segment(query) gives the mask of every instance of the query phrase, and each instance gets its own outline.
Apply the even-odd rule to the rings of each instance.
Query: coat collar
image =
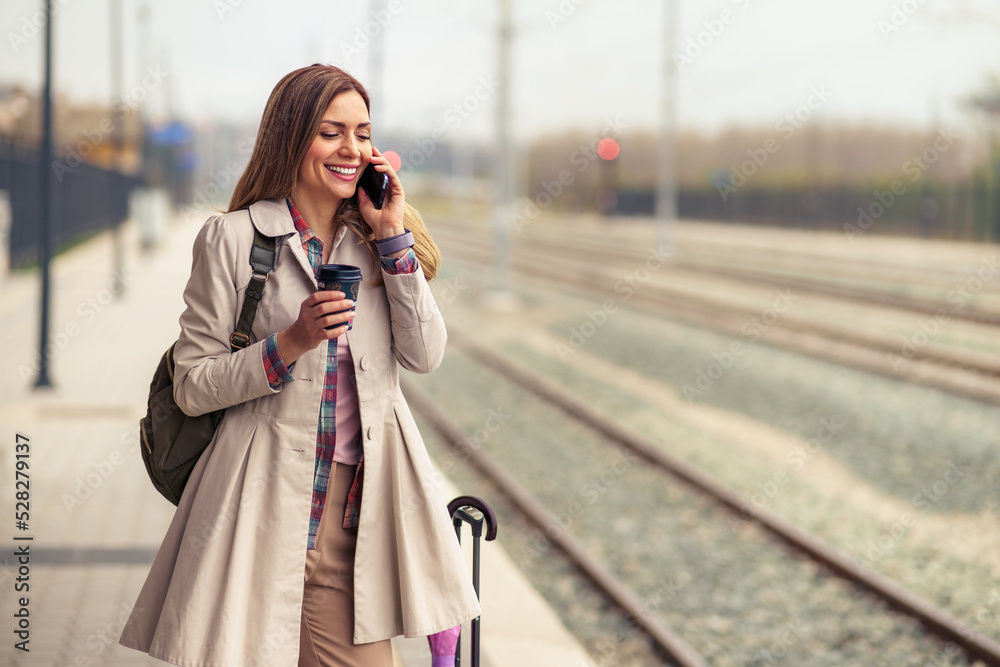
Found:
[[[265,236],[276,237],[276,246],[287,246],[301,268],[315,284],[315,275],[307,256],[299,240],[299,234],[295,228],[293,219],[284,198],[278,199],[257,201],[249,206],[249,212],[252,223],[257,230]]]
[[[276,237],[297,233],[291,216],[284,199],[276,199],[272,200],[262,200],[249,205],[249,212],[254,225],[261,233],[267,236]]]
[[[277,245],[287,245],[303,270],[315,281],[315,275],[306,253],[299,241],[300,237],[289,209],[286,200],[282,199],[260,200],[250,205],[248,209],[253,226],[264,235],[278,238]],[[340,255],[340,261],[350,261],[361,267],[364,275],[368,273],[360,262],[364,259],[360,246],[350,243],[338,253],[338,249],[348,235],[346,228],[341,227],[334,242],[334,248],[331,252],[331,262],[335,255]]]

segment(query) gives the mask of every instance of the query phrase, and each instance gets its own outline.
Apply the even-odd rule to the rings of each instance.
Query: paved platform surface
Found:
[[[137,424],[144,411],[150,377],[160,354],[178,335],[177,318],[183,307],[181,294],[189,272],[191,243],[206,215],[173,222],[158,249],[142,254],[133,230],[126,224],[121,241],[125,251],[124,294],[114,296],[114,241],[108,232],[60,256],[53,266],[52,281],[50,390],[34,389],[38,366],[39,283],[37,272],[0,276],[0,542],[5,546],[0,565],[0,665],[78,667],[164,665],[116,642],[174,509],[155,492],[147,480],[138,449]],[[523,580],[496,543],[484,550],[484,581],[490,582],[483,623],[484,665],[584,665],[587,658],[537,594]],[[15,524],[15,448],[20,440],[29,442],[30,516],[23,531]],[[397,663],[406,667],[431,664],[424,639],[397,642]],[[15,649],[17,597],[29,597],[29,653]],[[13,545],[29,545],[31,556],[29,580],[20,583]],[[29,590],[15,593],[15,586],[26,583]]]

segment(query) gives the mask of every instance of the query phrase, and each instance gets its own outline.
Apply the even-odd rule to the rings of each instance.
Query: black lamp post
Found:
[[[50,266],[52,251],[53,214],[52,199],[53,125],[52,92],[52,23],[51,0],[44,0],[45,25],[44,66],[44,79],[42,99],[43,111],[43,131],[42,151],[40,157],[41,199],[39,227],[40,231],[39,240],[41,283],[41,312],[39,348],[39,370],[35,387],[48,387],[52,386],[48,370],[48,335],[50,323]]]

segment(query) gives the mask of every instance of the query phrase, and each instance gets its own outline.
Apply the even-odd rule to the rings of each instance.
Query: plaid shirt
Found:
[[[335,448],[336,434],[337,370],[337,340],[327,341],[326,366],[318,425],[312,499],[307,549],[314,549],[316,536],[324,508]],[[323,243],[310,229],[290,199],[286,199],[287,203],[304,250],[305,250],[315,274],[321,266],[324,247]],[[278,351],[276,339],[277,334],[272,334],[265,342],[263,349],[263,362],[270,385],[275,389],[282,383],[294,380]],[[358,528],[363,481],[364,456],[363,448],[354,481],[348,495],[347,505],[342,525],[345,530]],[[415,272],[418,265],[412,247],[402,258],[381,257],[383,271],[391,275]]]

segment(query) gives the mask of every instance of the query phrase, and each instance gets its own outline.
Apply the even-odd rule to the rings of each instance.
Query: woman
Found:
[[[290,73],[271,91],[251,159],[233,194],[229,213],[209,219],[197,238],[175,357],[174,395],[180,408],[192,415],[228,408],[213,440],[196,465],[120,642],[177,665],[387,665],[391,665],[390,637],[429,635],[458,625],[480,613],[426,452],[398,385],[398,366],[426,373],[440,365],[446,338],[443,321],[426,284],[437,270],[438,254],[417,212],[407,205],[398,175],[371,143],[368,95],[360,83],[336,67],[313,65]],[[255,318],[249,347],[230,353],[230,340],[251,272],[248,260],[255,230],[276,238],[276,259]],[[364,278],[356,304],[339,292],[317,290],[315,271],[325,262],[360,266]],[[368,162],[390,179],[385,206],[377,210],[357,181]]]

